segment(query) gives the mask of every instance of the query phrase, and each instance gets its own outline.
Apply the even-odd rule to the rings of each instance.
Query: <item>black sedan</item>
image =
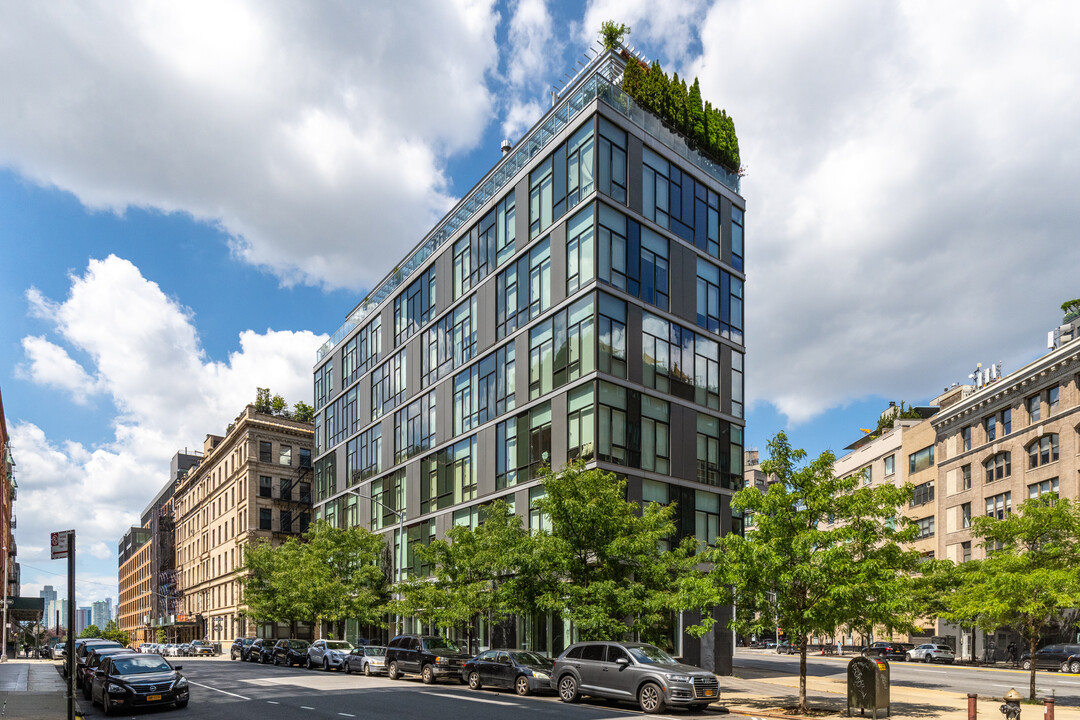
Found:
[[[94,704],[101,704],[106,714],[131,709],[172,704],[179,708],[186,707],[189,701],[188,681],[179,671],[183,666],[172,667],[162,656],[150,654],[122,654],[106,657],[95,672],[91,688],[91,699]]]
[[[258,638],[253,641],[247,652],[247,660],[253,662],[261,663],[265,664],[271,662],[274,640]]]
[[[112,655],[132,653],[130,649],[122,647],[102,646],[94,649],[87,655],[85,664],[76,669],[76,686],[82,689],[85,698],[90,700],[90,688],[94,676],[94,672],[105,658]]]
[[[861,653],[867,657],[873,657],[888,660],[904,661],[907,660],[907,652],[915,646],[910,644],[888,641],[875,642]]]
[[[284,664],[288,666],[297,666],[306,665],[308,655],[307,650],[310,645],[309,641],[294,639],[282,639],[277,641],[272,650],[272,661],[274,665]]]
[[[462,679],[468,683],[471,689],[479,689],[484,686],[511,688],[519,695],[524,696],[536,691],[550,691],[550,677],[554,663],[552,659],[533,652],[524,650],[505,649],[487,651],[465,662],[462,672]]]

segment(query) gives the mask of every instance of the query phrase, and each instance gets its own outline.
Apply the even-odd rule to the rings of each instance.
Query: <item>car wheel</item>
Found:
[[[928,664],[933,662],[932,661],[932,657],[928,652],[927,654],[923,656],[923,661]]]
[[[276,655],[273,659],[273,665],[275,666],[279,666],[280,662],[278,657]]]
[[[1063,673],[1069,673],[1069,665],[1068,661],[1064,661],[1058,668],[1058,672]]]
[[[113,714],[113,709],[109,701],[108,693],[103,689],[102,701],[102,705],[104,714],[108,716]]]
[[[531,691],[528,680],[524,675],[519,675],[516,679],[514,687],[516,693],[520,696],[528,696]]]
[[[657,684],[649,682],[642,686],[638,693],[638,703],[642,711],[649,714],[662,713],[664,708],[664,700],[663,691]]]
[[[372,673],[371,672],[371,668],[370,663],[365,663],[363,670],[364,671],[364,675],[370,677]]]
[[[398,680],[399,678],[398,666],[396,661],[391,661],[388,667],[388,675],[389,679],[394,680]]]
[[[478,672],[474,671],[471,671],[468,676],[468,684],[471,690],[478,690],[482,688],[482,686]]]
[[[1022,669],[1026,671],[1030,670],[1031,668],[1031,663],[1030,659],[1027,659],[1022,662]]]
[[[435,684],[437,679],[431,664],[425,664],[422,668],[421,674],[422,680],[425,684]]]
[[[560,679],[558,685],[558,691],[561,702],[572,703],[576,702],[580,699],[580,695],[576,680],[573,675],[567,674]]]
[[[330,668],[329,664],[328,659],[324,657],[322,664],[322,668],[324,672],[328,672]]]
[[[309,670],[313,669],[313,664],[311,659],[309,655],[306,661],[306,668]]]
[[[1080,660],[1074,660],[1069,663],[1069,672],[1073,674],[1080,674]]]

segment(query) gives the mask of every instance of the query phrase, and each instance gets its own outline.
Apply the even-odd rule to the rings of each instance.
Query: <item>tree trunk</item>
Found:
[[[808,708],[807,703],[806,689],[807,667],[806,663],[807,649],[807,642],[804,636],[801,641],[800,654],[800,670],[799,693],[799,712],[806,712]]]
[[[1033,634],[1029,641],[1029,657],[1030,667],[1029,690],[1029,702],[1035,703],[1036,699],[1036,669],[1035,657],[1037,641],[1037,635]]]

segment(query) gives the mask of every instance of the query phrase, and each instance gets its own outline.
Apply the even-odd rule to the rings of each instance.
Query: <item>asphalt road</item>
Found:
[[[974,692],[982,696],[1000,696],[1013,687],[1026,696],[1030,677],[1027,671],[998,668],[980,668],[967,666],[915,663],[903,661],[890,661],[890,680],[893,686],[939,690],[961,694]],[[741,649],[736,650],[734,665],[736,675],[750,679],[788,674],[799,675],[799,659],[797,655],[778,655],[773,651]],[[1080,676],[1041,670],[1036,675],[1036,690],[1039,697],[1054,695],[1059,705],[1080,706]],[[807,673],[811,676],[845,679],[847,663],[851,657],[841,658],[807,656]]]
[[[306,720],[361,718],[393,718],[397,720],[448,720],[452,718],[467,718],[471,720],[504,720],[508,717],[541,720],[622,720],[645,715],[629,704],[619,705],[586,699],[575,705],[562,704],[553,696],[518,697],[513,692],[493,690],[470,691],[466,686],[444,680],[433,686],[424,685],[417,677],[393,682],[384,677],[366,677],[338,672],[260,665],[214,659],[169,658],[182,669],[191,684],[191,701],[185,710],[166,708],[137,712],[139,718],[215,719]],[[671,717],[716,717],[720,714],[712,710],[693,715],[677,709]],[[83,703],[89,717],[103,717],[102,708]],[[114,717],[134,717],[127,713]],[[742,718],[737,715],[724,715],[731,718]]]

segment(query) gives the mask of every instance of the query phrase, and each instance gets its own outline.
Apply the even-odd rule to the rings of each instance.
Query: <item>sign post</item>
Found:
[[[75,720],[75,657],[74,652],[75,602],[75,530],[69,530],[51,533],[51,541],[52,559],[66,558],[68,562],[68,589],[67,638],[65,662],[67,669],[67,682],[66,695],[68,720]]]

